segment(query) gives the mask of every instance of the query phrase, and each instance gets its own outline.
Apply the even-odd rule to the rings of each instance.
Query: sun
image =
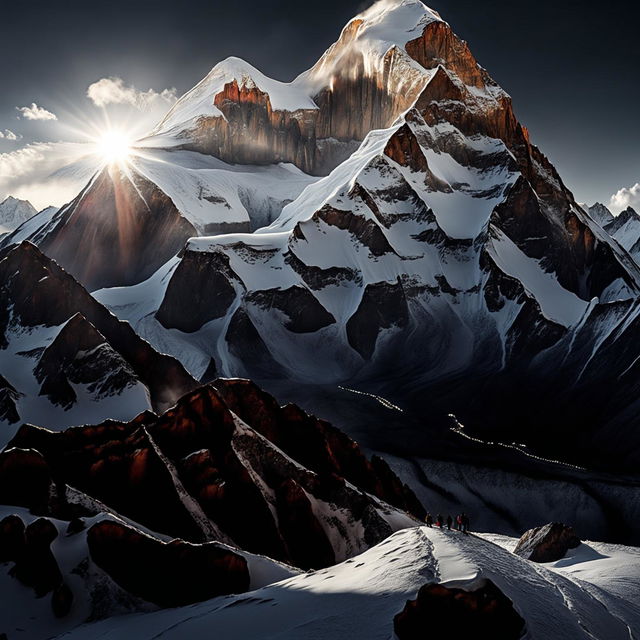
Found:
[[[122,132],[117,130],[110,130],[103,133],[96,141],[96,151],[103,159],[107,164],[118,163],[124,163],[131,154],[132,148],[132,141],[129,136]]]

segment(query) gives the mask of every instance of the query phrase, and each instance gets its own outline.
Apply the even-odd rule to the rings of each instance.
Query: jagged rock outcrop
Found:
[[[222,115],[215,117],[202,117],[190,133],[191,140],[185,147],[213,155],[227,162],[245,164],[270,164],[280,162],[289,162],[308,172],[312,172],[315,162],[317,109],[296,109],[292,111],[274,109],[268,94],[257,88],[248,76],[239,80],[235,78],[223,86],[219,93],[213,95],[213,103]]]
[[[138,381],[133,371],[123,357],[111,347],[105,338],[79,312],[65,324],[52,343],[44,349],[34,370],[36,379],[41,382],[40,395],[47,395],[52,403],[70,407],[78,400],[73,385],[87,385],[89,390],[98,399],[111,395],[120,395],[126,388],[135,386]]]
[[[177,360],[158,352],[136,334],[129,324],[119,320],[97,301],[70,275],[32,244],[24,242],[14,247],[10,246],[0,252],[0,346],[3,350],[0,370],[3,376],[0,392],[3,419],[11,423],[41,415],[36,397],[45,397],[61,409],[59,421],[64,421],[64,411],[81,404],[78,393],[99,407],[100,402],[120,397],[124,416],[130,417],[150,406],[161,410],[171,405],[185,392],[195,387],[196,383]],[[25,376],[18,377],[23,386],[19,388],[12,383],[16,370],[22,371],[26,366],[34,383],[25,385]]]
[[[292,403],[281,407],[274,398],[250,381],[241,379],[217,379],[214,385],[231,411],[292,458],[315,473],[342,477],[356,486],[380,498],[390,504],[412,514],[422,520],[425,514],[424,509],[408,486],[403,485],[384,460],[375,455],[369,461],[355,442],[341,431],[327,422],[305,412]]]
[[[229,549],[212,542],[196,545],[178,539],[167,543],[157,540],[121,523],[105,520],[95,524],[88,530],[87,541],[92,560],[128,592],[163,607],[176,607],[213,598],[217,596],[248,591],[250,583],[249,572],[245,558]]]
[[[440,584],[427,584],[420,589],[415,600],[408,600],[404,610],[394,617],[394,630],[398,640],[420,640],[426,636],[445,637],[451,634],[452,629],[462,636],[485,638],[493,638],[497,640],[517,640],[522,637],[525,631],[525,621],[514,608],[513,604],[491,580],[484,580],[482,585],[472,590],[465,590]]]
[[[175,328],[187,332],[193,332],[212,320],[225,316],[235,299],[234,275],[230,268],[228,257],[220,253],[214,256],[193,252],[184,252],[182,263],[186,266],[168,283],[171,289],[168,299],[157,312],[157,318],[166,328]],[[204,286],[194,292],[190,283],[196,281]],[[189,309],[188,318],[181,309]]]
[[[174,407],[158,418],[149,412],[128,423],[113,421],[55,432],[29,425],[21,426],[4,456],[16,461],[5,475],[0,465],[0,484],[14,480],[15,473],[32,473],[20,468],[18,451],[28,453],[40,462],[47,474],[41,490],[9,497],[11,503],[29,506],[41,499],[45,481],[55,483],[57,498],[48,506],[57,514],[77,515],[62,488],[69,485],[126,517],[154,531],[194,542],[218,541],[306,568],[319,568],[347,558],[390,535],[400,518],[412,523],[410,516],[401,516],[383,500],[420,518],[425,512],[409,488],[403,485],[382,460],[368,461],[354,442],[326,423],[306,414],[295,406],[279,407],[273,398],[248,381],[220,380],[184,396]]]
[[[569,550],[579,546],[581,542],[572,527],[559,523],[551,523],[529,530],[523,534],[514,550],[515,554],[532,561],[541,563],[557,561],[564,557]]]

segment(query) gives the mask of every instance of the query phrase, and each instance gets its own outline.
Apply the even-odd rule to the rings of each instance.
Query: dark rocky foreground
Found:
[[[403,611],[394,617],[394,630],[399,640],[421,640],[426,637],[447,637],[452,634],[462,637],[491,638],[495,640],[517,640],[522,637],[525,629],[525,621],[515,610],[512,603],[493,582],[485,579],[484,584],[472,590],[454,589],[441,584],[427,584],[420,589],[415,600],[408,601]]]
[[[112,421],[55,432],[24,424],[0,455],[0,503],[21,508],[0,521],[0,561],[12,563],[12,575],[40,595],[50,597],[55,615],[64,616],[71,608],[74,598],[64,558],[56,557],[52,542],[60,537],[60,528],[67,522],[66,536],[79,536],[92,569],[83,568],[82,576],[97,571],[133,599],[161,606],[178,606],[248,589],[253,579],[245,553],[264,554],[263,564],[278,560],[303,569],[328,567],[368,548],[388,537],[402,523],[408,526],[422,518],[425,511],[414,495],[380,458],[367,459],[355,442],[327,423],[303,412],[297,405],[279,406],[274,399],[248,380],[219,380],[186,394],[173,408],[159,416],[147,411],[128,423]],[[24,507],[40,517],[25,525],[22,514]]]

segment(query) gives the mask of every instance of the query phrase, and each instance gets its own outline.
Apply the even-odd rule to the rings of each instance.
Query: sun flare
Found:
[[[132,147],[132,140],[123,132],[116,130],[109,130],[102,134],[96,142],[96,149],[98,154],[103,158],[106,163],[122,163],[130,156]]]

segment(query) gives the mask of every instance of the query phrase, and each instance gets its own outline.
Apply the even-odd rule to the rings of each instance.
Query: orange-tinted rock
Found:
[[[214,105],[223,113],[224,117],[201,118],[191,136],[194,142],[187,146],[214,155],[230,163],[269,164],[289,161],[309,173],[313,172],[316,147],[316,122],[319,112],[315,109],[301,109],[293,112],[274,110],[268,95],[253,85],[247,86],[234,80],[225,85],[222,91],[213,97]]]
[[[410,489],[400,481],[383,460],[375,455],[370,463],[358,445],[344,433],[327,422],[305,412],[296,405],[290,404],[280,407],[276,400],[251,381],[239,379],[219,379],[213,383],[229,408],[245,422],[305,467],[323,476],[332,475],[344,478],[356,486],[422,519],[424,515],[424,509]]]
[[[195,545],[179,540],[165,543],[145,535],[123,524],[110,521],[101,521],[88,530],[87,539],[92,560],[121,586],[130,593],[161,606],[182,606],[227,594],[241,593],[249,589],[250,579],[246,560],[241,556],[215,543]]]
[[[394,617],[394,630],[398,640],[424,640],[424,638],[443,638],[453,636],[463,638],[490,638],[494,640],[517,640],[522,637],[525,627],[525,622],[515,610],[512,603],[492,581],[486,580],[484,586],[472,591],[446,587],[441,584],[429,584],[422,587],[414,601],[408,601],[403,611]]]

